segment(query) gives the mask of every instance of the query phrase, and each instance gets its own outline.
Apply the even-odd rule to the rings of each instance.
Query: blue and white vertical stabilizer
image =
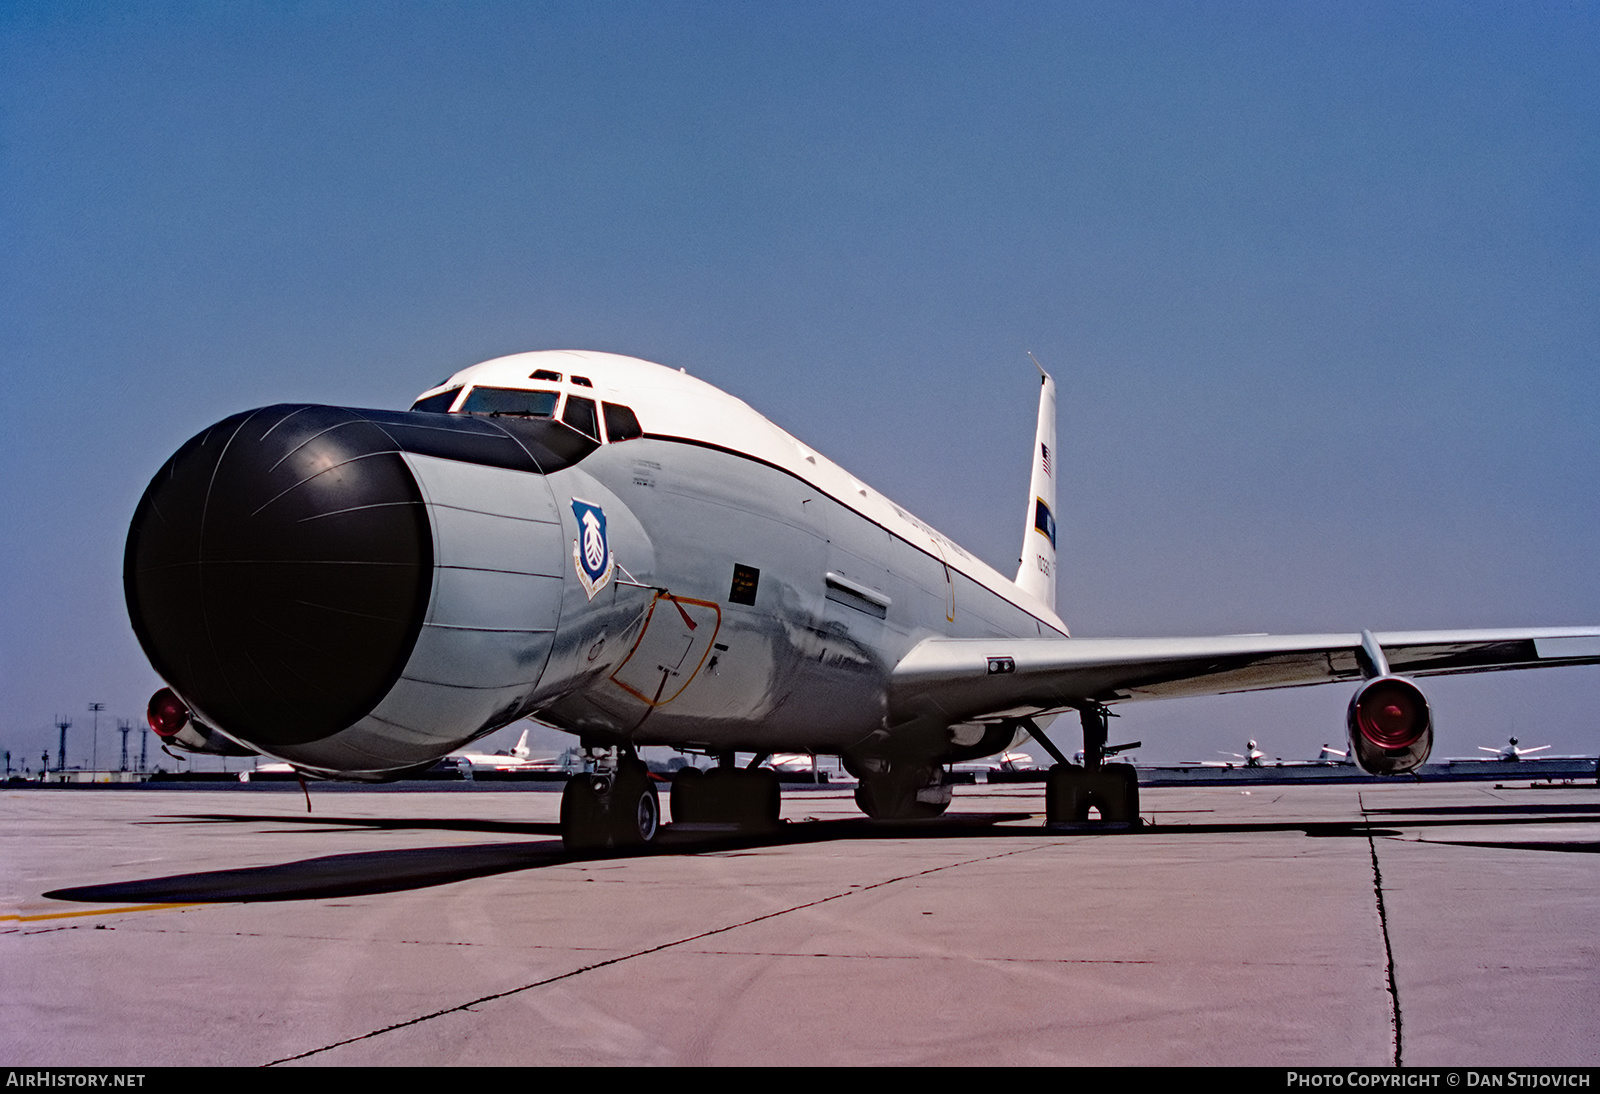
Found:
[[[1056,432],[1055,386],[1052,378],[1040,365],[1041,388],[1036,436],[1033,451],[1030,490],[1019,569],[1015,582],[1022,590],[1036,598],[1054,611],[1056,604],[1056,488],[1055,484]]]

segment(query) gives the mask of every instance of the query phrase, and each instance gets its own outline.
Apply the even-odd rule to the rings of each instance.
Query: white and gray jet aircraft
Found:
[[[934,817],[949,804],[948,766],[1002,753],[1029,733],[1057,759],[1045,790],[1048,822],[1137,823],[1138,777],[1107,740],[1108,708],[1121,702],[1347,681],[1358,682],[1346,719],[1353,760],[1372,775],[1407,773],[1426,760],[1433,738],[1428,702],[1410,677],[1600,662],[1600,628],[1575,628],[1139,639],[1073,639],[1056,611],[1055,385],[1043,369],[1020,570],[1009,579],[728,394],[681,371],[611,354],[558,351],[510,355],[459,371],[404,412],[283,404],[230,416],[184,444],[156,476],[136,510],[126,547],[124,581],[132,626],[165,686],[150,701],[150,723],[168,744],[199,751],[262,754],[319,777],[386,781],[416,770],[525,715],[577,735],[594,768],[565,785],[561,833],[572,848],[649,844],[659,830],[659,797],[636,749],[661,744],[718,758],[712,770],[683,769],[672,782],[673,820],[770,827],[779,815],[777,774],[758,766],[772,752],[836,754],[859,780],[857,803],[872,818]],[[1075,710],[1083,729],[1083,764],[1071,764],[1043,731],[1051,717]]]

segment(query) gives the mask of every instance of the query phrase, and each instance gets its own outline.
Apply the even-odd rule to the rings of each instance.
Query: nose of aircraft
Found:
[[[132,626],[153,666],[207,723],[260,747],[305,743],[330,736],[365,716],[392,687],[411,654],[428,607],[433,577],[433,534],[417,483],[388,433],[356,411],[336,407],[283,405],[247,412],[219,422],[184,445],[150,483],[135,513],[125,551],[124,586]]]

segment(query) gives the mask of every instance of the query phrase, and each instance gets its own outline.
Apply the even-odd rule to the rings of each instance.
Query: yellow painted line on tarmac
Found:
[[[0,921],[31,922],[56,919],[172,909],[201,906],[200,901],[186,903],[166,903],[125,906],[113,908],[37,914],[33,915],[11,914],[0,915]]]

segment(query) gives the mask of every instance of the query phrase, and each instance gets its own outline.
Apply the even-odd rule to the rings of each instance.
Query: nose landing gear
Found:
[[[585,852],[645,847],[654,841],[660,828],[660,809],[658,792],[646,766],[631,751],[623,757],[613,750],[599,759],[595,773],[574,775],[568,779],[563,791],[561,807],[561,830],[563,842],[568,850]]]

